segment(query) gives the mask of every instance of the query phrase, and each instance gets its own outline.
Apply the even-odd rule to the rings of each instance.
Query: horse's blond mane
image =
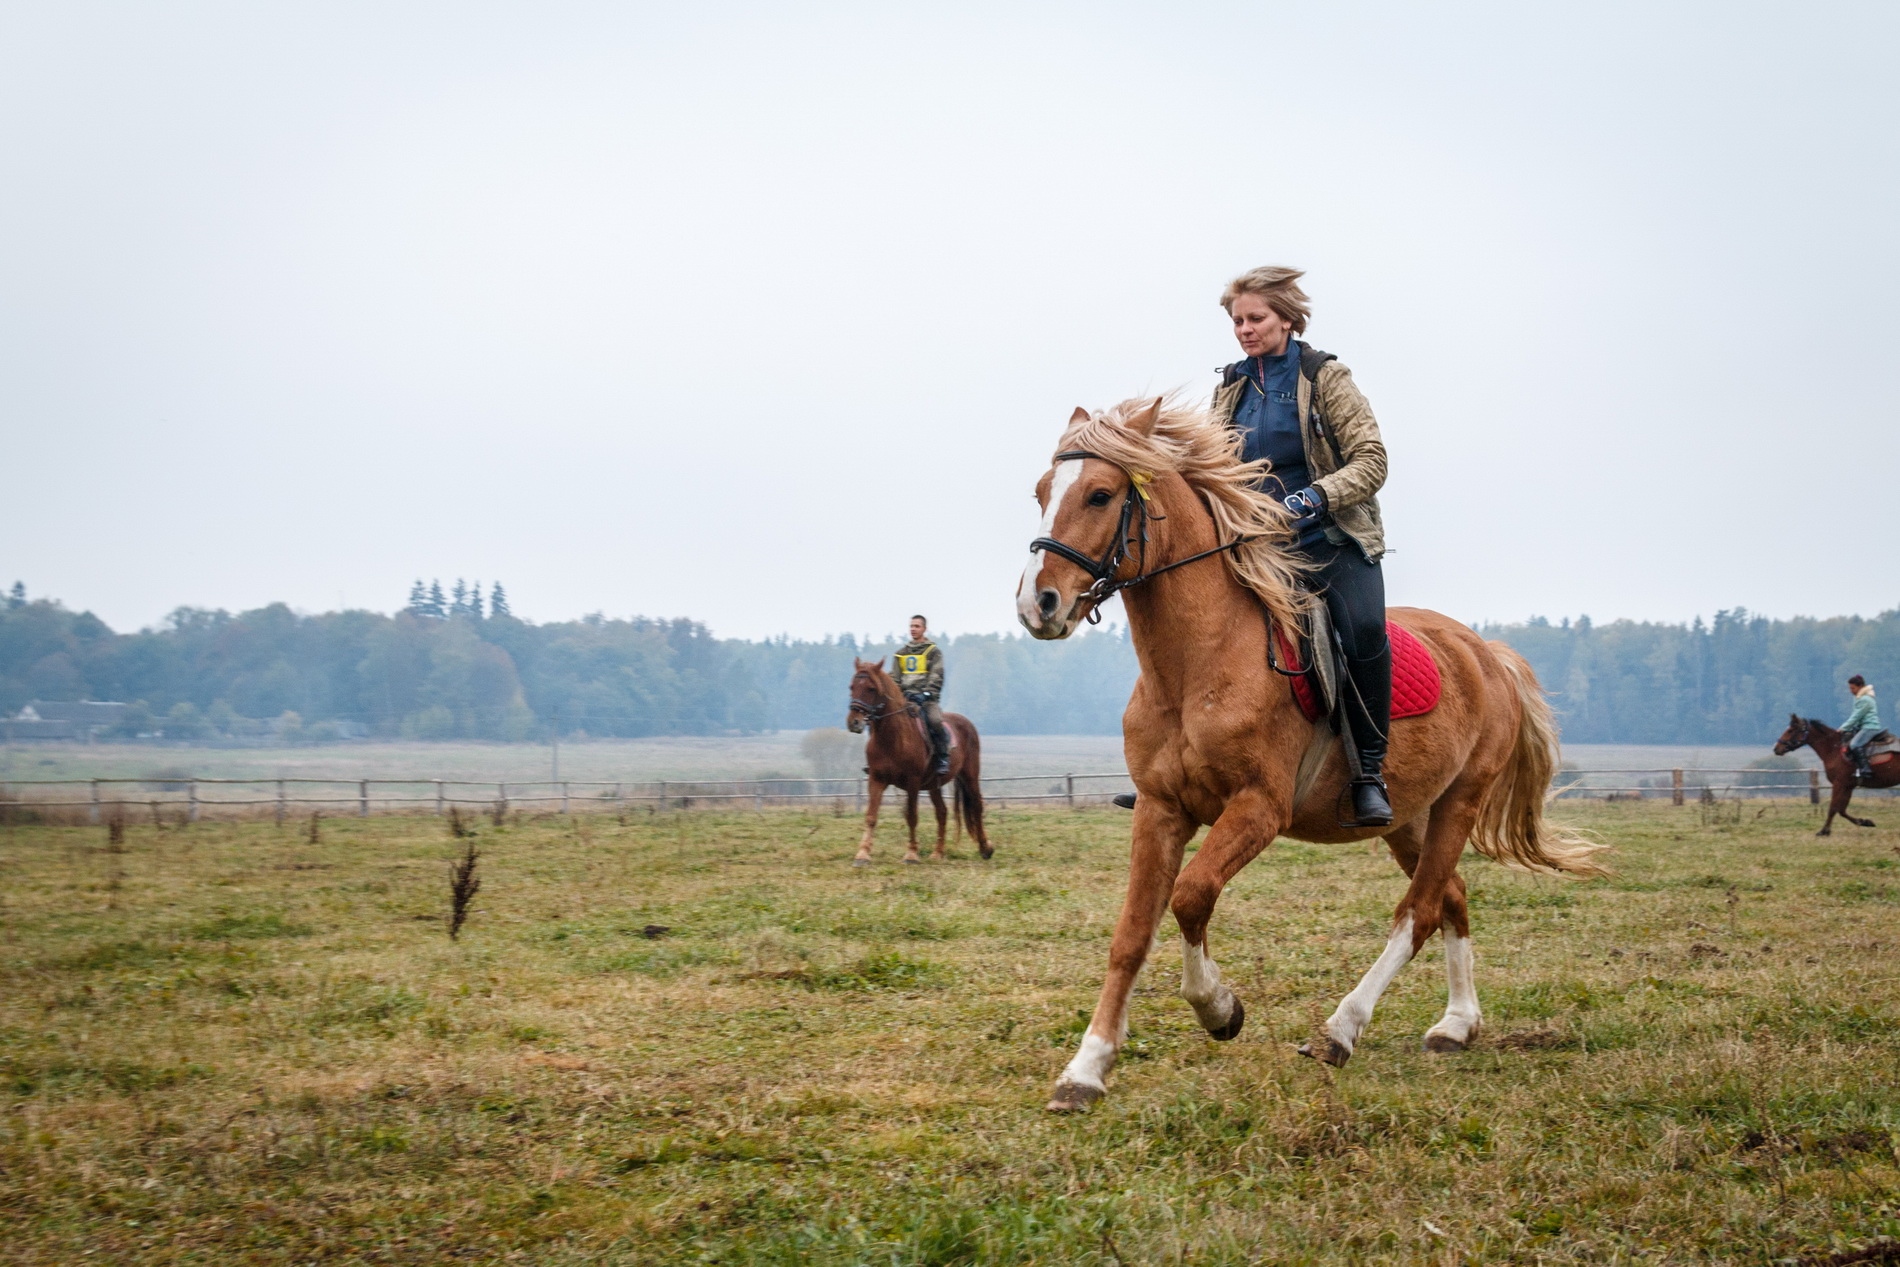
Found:
[[[1136,430],[1129,421],[1156,405],[1155,397],[1130,399],[1067,428],[1057,450],[1087,450],[1134,472],[1181,474],[1211,515],[1219,541],[1262,538],[1220,555],[1237,580],[1255,593],[1274,617],[1292,627],[1311,599],[1298,583],[1309,566],[1285,548],[1291,537],[1291,518],[1278,501],[1256,487],[1270,465],[1264,460],[1242,461],[1240,434],[1216,422],[1207,407],[1185,404],[1174,395],[1160,398],[1155,425],[1148,436]]]

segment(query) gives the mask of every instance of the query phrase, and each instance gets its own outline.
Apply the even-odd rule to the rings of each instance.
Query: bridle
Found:
[[[914,716],[918,715],[917,706],[906,701],[901,709],[895,708],[887,699],[880,699],[874,704],[866,703],[858,699],[854,694],[849,702],[848,713],[862,716],[869,722],[874,724],[897,713]]]
[[[1245,536],[1150,570],[1148,566],[1149,523],[1167,518],[1151,508],[1147,486],[1153,478],[1091,451],[1067,450],[1056,453],[1053,462],[1075,459],[1097,459],[1120,468],[1129,483],[1114,537],[1104,554],[1097,559],[1051,537],[1033,539],[1028,549],[1054,554],[1078,566],[1092,578],[1093,584],[1079,597],[1091,601],[1086,619],[1092,624],[1101,622],[1101,604],[1114,594],[1165,573],[1261,539],[1257,536]],[[1115,576],[1128,559],[1131,539],[1137,546],[1135,575],[1124,581]]]
[[[1811,723],[1809,719],[1800,719],[1798,734],[1792,725],[1789,729],[1790,733],[1777,743],[1775,749],[1776,755],[1782,755],[1810,743]]]

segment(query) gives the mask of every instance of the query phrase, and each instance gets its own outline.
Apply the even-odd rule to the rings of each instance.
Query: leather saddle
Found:
[[[1869,761],[1885,756],[1900,754],[1900,740],[1890,730],[1881,730],[1874,735],[1866,747],[1866,754]]]

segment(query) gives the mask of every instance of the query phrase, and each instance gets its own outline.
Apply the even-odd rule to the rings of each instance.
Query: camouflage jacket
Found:
[[[1297,381],[1297,404],[1307,465],[1313,484],[1322,490],[1337,531],[1357,543],[1370,561],[1377,562],[1385,552],[1385,535],[1376,495],[1386,480],[1387,456],[1373,412],[1345,366],[1335,358],[1320,367],[1316,383],[1301,372]],[[1213,402],[1214,415],[1224,425],[1231,425],[1247,381],[1241,377],[1216,389]]]
[[[940,698],[944,680],[944,668],[942,652],[935,644],[926,639],[905,643],[893,656],[893,675],[904,694],[922,693],[934,700]]]

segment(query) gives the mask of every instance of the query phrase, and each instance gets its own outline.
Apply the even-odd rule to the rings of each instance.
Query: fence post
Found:
[[[1672,805],[1679,807],[1684,804],[1684,775],[1682,769],[1673,769],[1672,774]]]
[[[277,794],[276,803],[276,825],[280,827],[285,823],[287,808],[286,785],[285,780],[280,778],[276,783]]]
[[[435,779],[436,796],[435,815],[439,817],[443,816],[445,805],[445,785],[443,780]]]
[[[1074,793],[1074,777],[1073,773],[1069,773],[1065,775],[1066,791],[1066,800],[1068,808],[1073,809],[1075,804]]]
[[[659,809],[663,812],[667,810],[668,806],[668,802],[667,781],[663,780],[660,783],[660,788]]]
[[[624,804],[623,783],[617,780],[614,786],[614,801],[619,804]]]
[[[360,780],[359,785],[359,817],[367,818],[369,815],[368,780]]]
[[[100,821],[100,780],[94,777],[91,781],[91,796],[90,819],[91,823],[96,824]]]
[[[1819,771],[1811,767],[1808,772],[1810,803],[1814,805],[1820,804]]]
[[[755,781],[755,812],[762,812],[764,805],[764,781]]]
[[[195,823],[199,817],[199,804],[197,780],[193,779],[189,782],[188,793],[188,821]]]
[[[564,815],[570,813],[570,801],[569,782],[563,781],[560,786],[562,790],[561,805],[561,811]]]

